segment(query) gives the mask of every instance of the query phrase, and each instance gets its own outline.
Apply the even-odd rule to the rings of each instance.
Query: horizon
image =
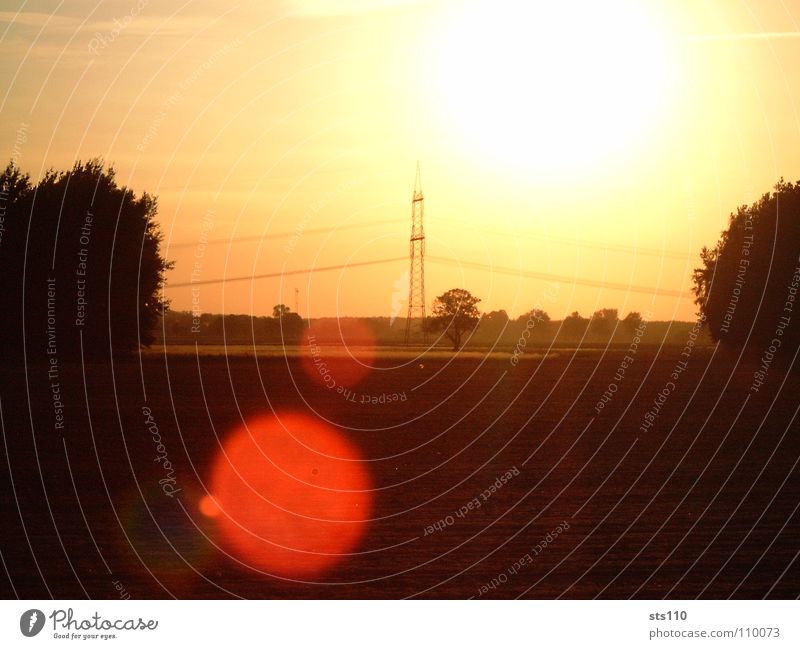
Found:
[[[311,317],[306,317],[301,314],[297,314],[304,320],[338,319],[342,320],[347,319],[361,319],[365,320],[376,319],[399,321],[405,321],[408,316],[400,315],[395,318],[390,315],[366,315],[360,316],[341,314],[343,315],[318,315]],[[226,313],[202,312],[200,316],[230,316],[260,318],[278,318],[273,315],[264,315],[234,312]],[[696,318],[689,320],[661,320],[655,318],[646,320],[650,323],[669,323],[667,322],[686,324],[692,324],[696,322]],[[174,309],[170,308],[169,311],[174,313],[189,314],[194,313],[189,309]],[[552,317],[552,313],[547,315],[551,316],[550,322],[560,322],[572,314],[566,314],[561,317]],[[523,318],[528,315],[524,313],[514,317],[509,314],[509,321],[512,322]],[[590,320],[593,314],[579,314],[583,319]],[[628,313],[624,314],[620,313],[619,321],[621,322]],[[485,316],[492,312],[485,312],[481,311],[481,316]],[[293,309],[289,308],[291,313],[296,313]],[[502,307],[496,311],[503,311]],[[412,320],[419,320],[419,318],[412,318]]]

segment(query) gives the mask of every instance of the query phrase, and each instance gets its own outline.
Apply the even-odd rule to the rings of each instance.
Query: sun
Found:
[[[535,0],[528,2],[503,0],[499,1],[466,3],[448,20],[439,41],[436,74],[438,108],[463,144],[498,162],[510,162],[527,169],[549,169],[557,172],[574,171],[615,155],[635,144],[648,129],[655,129],[669,91],[669,58],[664,26],[638,3],[616,0],[601,2],[591,0],[558,2]]]

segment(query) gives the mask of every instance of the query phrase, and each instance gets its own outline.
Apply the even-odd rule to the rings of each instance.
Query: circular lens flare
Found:
[[[290,414],[279,416],[263,416],[250,420],[235,430],[226,441],[213,467],[209,494],[201,499],[199,506],[203,514],[214,519],[226,549],[243,562],[269,573],[288,578],[309,578],[321,575],[346,558],[363,538],[371,509],[370,481],[368,473],[355,448],[341,433],[309,416]]]
[[[319,384],[329,389],[352,388],[369,374],[375,361],[375,335],[368,325],[356,319],[344,318],[324,324],[316,323],[304,331],[301,344],[307,353],[302,356],[302,366],[306,374]]]

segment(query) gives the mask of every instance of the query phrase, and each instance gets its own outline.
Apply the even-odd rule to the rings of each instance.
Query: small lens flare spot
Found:
[[[224,549],[244,563],[273,575],[298,579],[319,577],[346,559],[363,538],[372,507],[371,482],[367,469],[358,452],[345,436],[332,427],[310,416],[290,413],[285,415],[256,417],[237,427],[227,439],[213,465],[209,493],[200,500],[200,512],[213,518]]]
[[[220,514],[221,510],[214,498],[210,495],[205,495],[200,499],[199,506],[200,511],[205,517],[214,518]]]
[[[370,374],[376,359],[375,347],[376,339],[370,326],[357,320],[346,318],[327,325],[316,324],[306,329],[301,339],[301,347],[306,352],[301,358],[301,365],[304,371],[312,380],[328,389],[352,388]]]

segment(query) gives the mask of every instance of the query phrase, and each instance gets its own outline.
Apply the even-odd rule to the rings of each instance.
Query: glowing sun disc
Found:
[[[511,1],[466,3],[452,21],[443,37],[439,57],[438,78],[444,112],[468,147],[478,145],[482,154],[528,166],[551,168],[572,168],[612,154],[634,144],[641,130],[651,128],[663,102],[669,74],[666,40],[653,16],[648,15],[640,4],[623,0],[603,2],[584,0],[513,2]]]

